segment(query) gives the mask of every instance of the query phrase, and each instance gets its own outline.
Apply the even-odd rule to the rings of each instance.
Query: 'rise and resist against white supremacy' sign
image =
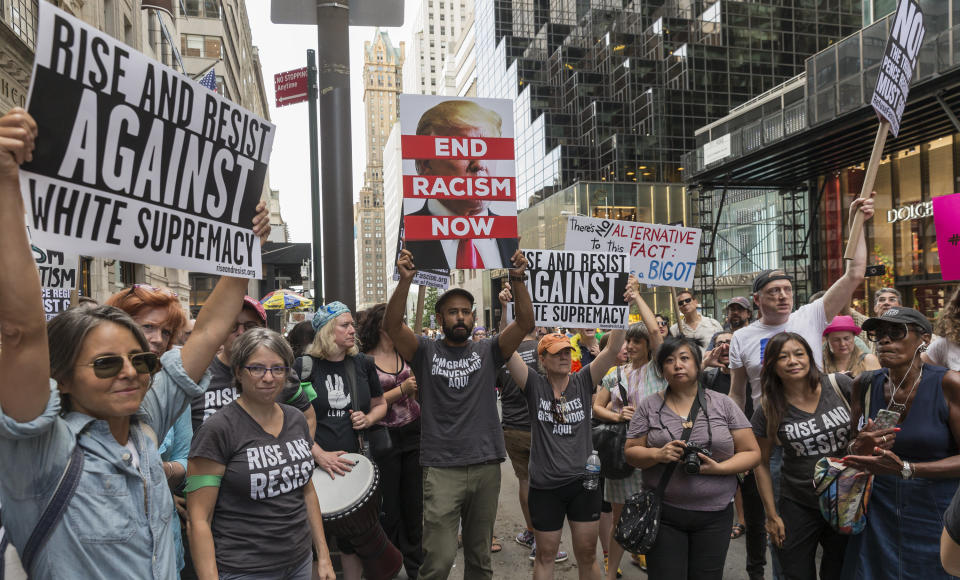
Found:
[[[702,230],[687,227],[582,217],[569,217],[567,223],[565,249],[604,252],[623,252],[629,254],[629,273],[636,275],[642,284],[692,288]]]
[[[260,245],[251,228],[267,170],[275,126],[167,67],[152,60],[46,2],[40,2],[36,55],[27,108],[40,129],[33,161],[23,166],[20,185],[35,242],[44,247],[69,247],[77,253],[256,279],[261,273]]]
[[[629,277],[627,255],[620,253],[537,250],[522,250],[528,261],[528,278],[526,282],[533,304],[536,326],[560,326],[582,328],[620,329],[629,325],[629,306],[623,299]],[[512,319],[513,313],[513,302],[507,311]]]
[[[901,120],[909,92],[909,87],[916,65],[925,34],[923,15],[917,0],[900,0],[879,70],[877,82],[871,101],[871,105],[879,116],[890,124],[890,130],[894,136],[898,136]]]

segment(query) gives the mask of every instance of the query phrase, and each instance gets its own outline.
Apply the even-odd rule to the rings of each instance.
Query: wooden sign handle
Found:
[[[420,335],[423,327],[423,318],[425,301],[426,285],[419,285],[415,319],[414,332],[416,335]]]
[[[859,199],[868,199],[873,190],[880,162],[890,126],[889,122],[883,120],[880,124],[866,171]],[[845,260],[853,260],[861,234],[863,236],[863,220],[862,213],[857,211],[850,228],[847,245],[843,256]]]
[[[677,292],[675,287],[670,287],[670,290],[672,302],[672,309],[678,330],[678,335],[682,334],[680,330],[680,325],[679,324],[681,315],[677,301]],[[669,332],[670,326],[668,323],[668,334]]]

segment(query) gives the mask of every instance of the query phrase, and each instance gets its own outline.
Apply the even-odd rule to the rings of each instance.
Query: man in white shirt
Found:
[[[679,322],[671,327],[670,332],[673,336],[681,335],[692,339],[699,344],[702,352],[706,349],[714,335],[723,329],[722,324],[714,319],[700,314],[698,310],[699,302],[690,290],[682,290],[676,294],[677,304],[682,317]]]
[[[811,347],[817,367],[822,369],[822,334],[831,319],[843,310],[850,301],[853,293],[864,280],[867,254],[865,241],[862,232],[857,242],[854,258],[848,262],[845,274],[826,291],[825,295],[793,312],[794,304],[793,279],[782,269],[762,271],[754,280],[752,297],[760,316],[751,324],[733,333],[729,354],[729,366],[732,371],[730,397],[751,417],[754,409],[759,408],[761,401],[760,379],[764,350],[768,341],[779,332],[793,332],[802,336]],[[752,473],[744,480],[743,491],[744,510],[747,527],[747,570],[749,578],[763,578],[763,568],[765,563],[762,524],[764,520],[763,508]],[[850,209],[851,222],[856,211],[862,212],[865,222],[874,215],[874,193],[867,199],[854,201]],[[776,455],[771,461],[771,471],[777,486],[781,461]]]

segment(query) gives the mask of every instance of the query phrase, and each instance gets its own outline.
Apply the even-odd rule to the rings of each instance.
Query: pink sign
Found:
[[[960,193],[932,198],[934,218],[942,275],[943,280],[960,280]]]

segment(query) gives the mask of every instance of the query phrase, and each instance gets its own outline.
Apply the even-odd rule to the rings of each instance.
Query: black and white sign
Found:
[[[272,124],[49,4],[40,2],[36,54],[27,108],[40,126],[34,160],[22,167],[21,189],[34,239],[42,247],[69,247],[76,253],[256,279],[261,273],[260,245],[251,228],[266,174],[275,131]]]
[[[909,86],[914,73],[925,34],[923,15],[918,0],[900,0],[892,25],[891,32],[887,42],[884,56],[881,62],[876,87],[871,100],[871,104],[878,116],[889,123],[891,133],[895,136],[899,134],[900,124],[909,91]]]
[[[418,269],[412,281],[413,284],[436,288],[440,290],[446,290],[449,285],[450,275],[450,271],[443,269],[432,270],[418,268]],[[403,220],[401,217],[399,228],[398,238],[396,252],[397,260],[403,247],[404,231]],[[399,281],[399,270],[394,262],[394,272],[392,277],[394,281]]]
[[[536,326],[559,326],[583,328],[620,329],[629,326],[629,306],[623,298],[629,276],[629,262],[626,253],[536,250],[522,250],[528,261],[528,278],[526,282],[533,303]],[[513,303],[509,307],[508,315],[513,319]]]
[[[47,321],[71,307],[71,292],[76,289],[78,281],[78,275],[79,255],[41,248],[34,244],[30,244],[34,256],[40,278],[42,290],[42,298]]]

